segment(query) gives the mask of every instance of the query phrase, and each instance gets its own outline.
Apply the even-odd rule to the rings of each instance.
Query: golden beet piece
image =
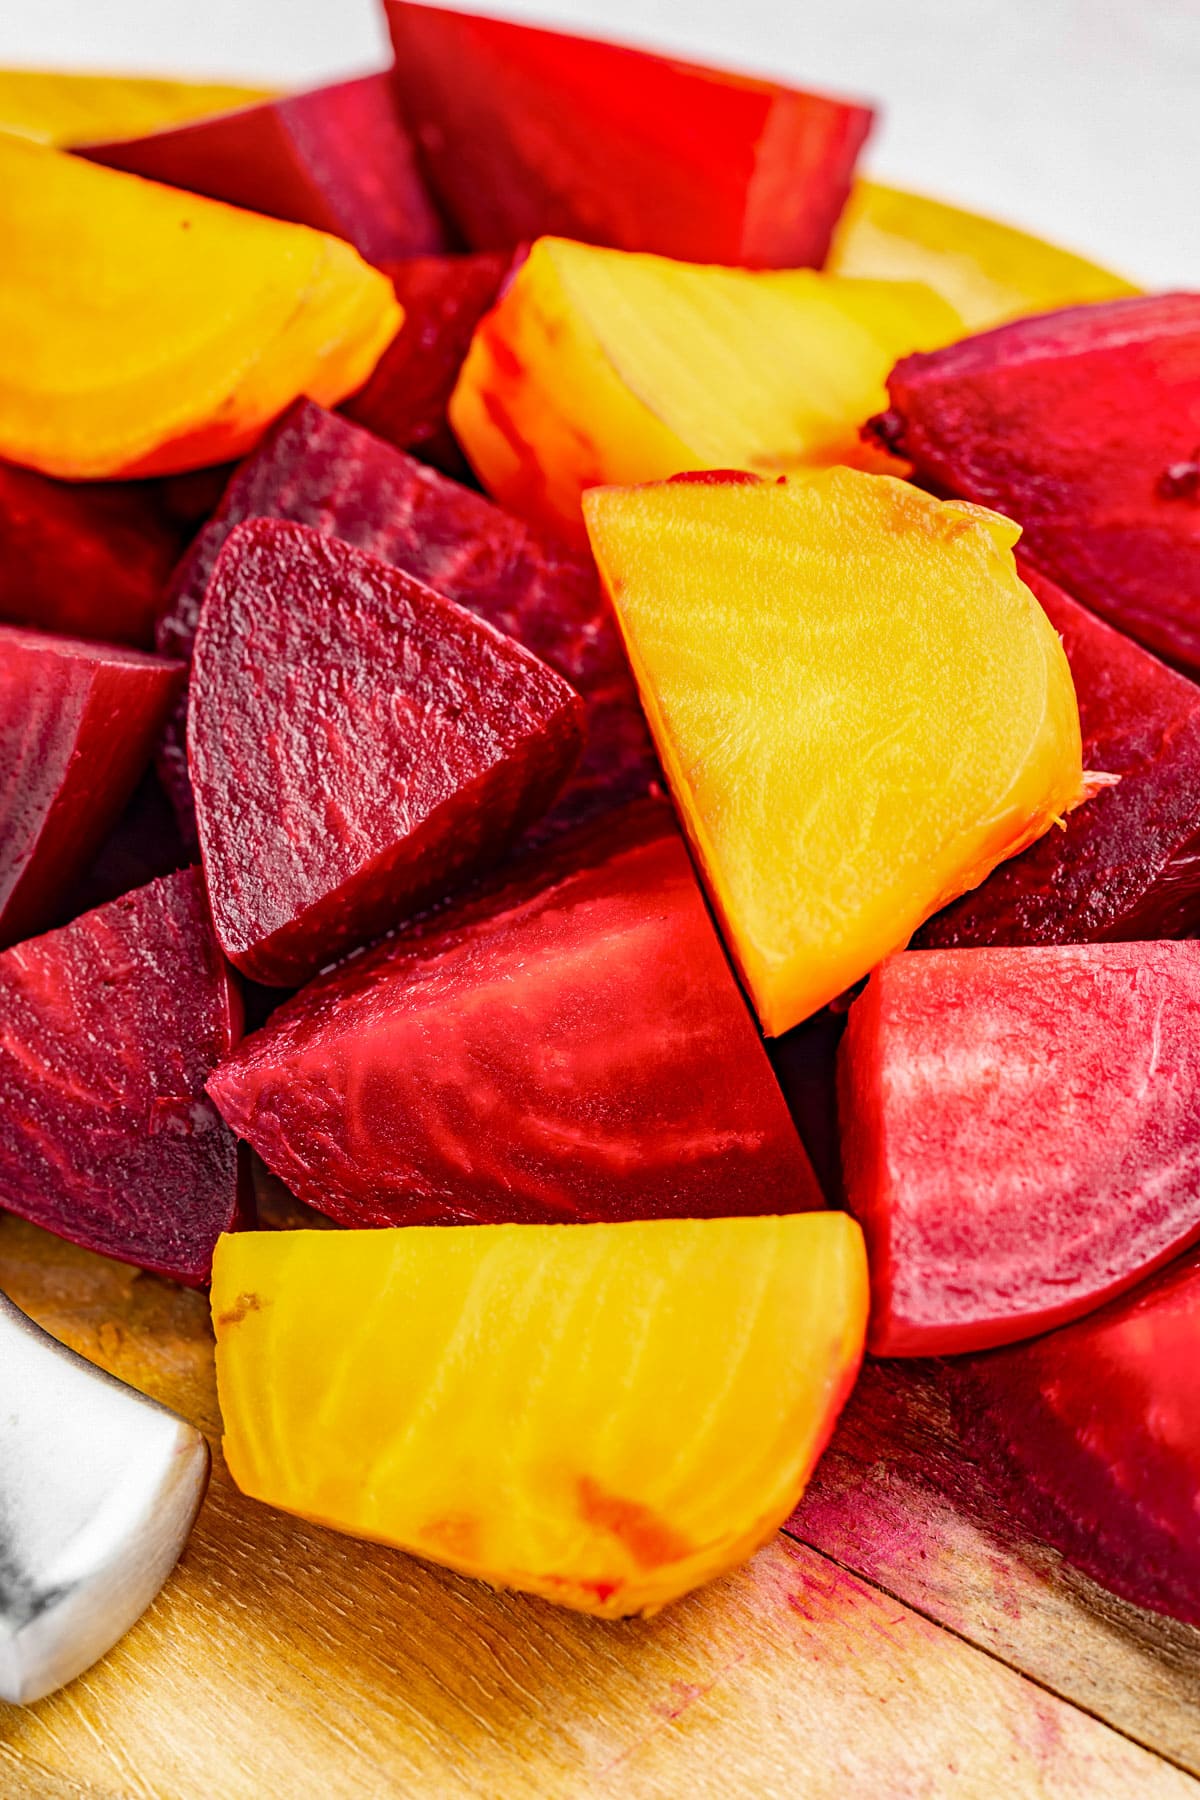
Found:
[[[780,1034],[838,995],[904,942],[923,920],[1042,834],[1082,793],[1080,723],[1070,671],[1058,637],[1013,564],[1018,527],[978,506],[936,499],[893,478],[840,468],[768,482],[737,475],[696,477],[634,489],[595,490],[583,502],[597,563],[617,612],[660,756],[729,943],[766,1032]]]
[[[395,1545],[501,1587],[515,1587],[606,1618],[652,1611],[749,1557],[789,1515],[822,1449],[859,1368],[867,1311],[867,1271],[861,1231],[844,1213],[576,1225],[510,1225],[236,1234],[218,1242],[212,1293],[225,1455],[243,1492],[332,1527]]]
[[[882,466],[858,435],[863,421],[886,404],[884,380],[900,353],[942,345],[962,335],[961,320],[947,303],[922,284],[844,280],[807,270],[761,271],[708,267],[545,237],[538,241],[501,299],[477,329],[449,409],[452,426],[483,484],[498,502],[536,523],[581,535],[580,496],[589,486],[652,481],[683,471],[720,467],[767,473],[840,462]]]
[[[0,139],[0,457],[61,477],[80,479],[171,473],[226,460],[250,450],[269,422],[301,393],[331,405],[362,385],[403,319],[390,283],[340,240],[100,167],[12,136]]]
[[[267,100],[273,96],[262,90],[227,84],[196,83],[143,77],[21,69],[0,69],[0,131],[63,148],[115,138],[135,137]]]
[[[853,277],[925,282],[954,306],[971,334],[1023,315],[1134,294],[1140,291],[1121,277],[1080,256],[999,221],[922,196],[867,181],[856,183],[841,217],[826,266],[830,272]]]

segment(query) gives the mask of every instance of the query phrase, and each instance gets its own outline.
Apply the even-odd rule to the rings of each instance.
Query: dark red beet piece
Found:
[[[821,266],[850,185],[856,158],[872,124],[871,109],[623,47],[400,0],[389,0],[386,7],[396,58],[394,79],[431,188],[470,248],[509,249],[547,233],[695,261],[767,267]]]
[[[1179,472],[1194,463],[1200,440],[1200,295],[1175,294],[1107,302],[1024,319],[931,353],[903,358],[888,380],[891,410],[872,425],[889,446],[913,461],[921,475],[944,489],[995,508],[1021,523],[1025,557],[1078,600],[1184,670],[1200,672],[1200,503]]]
[[[235,1044],[240,1032],[240,1006],[213,936],[198,869],[168,876],[80,917],[66,927],[10,948],[0,958],[0,1207],[93,1250],[194,1286],[208,1280],[216,1237],[239,1224],[242,1204],[237,1145],[203,1090],[212,1068]]]
[[[364,942],[490,865],[551,801],[579,754],[584,726],[583,703],[563,679],[514,641],[405,573],[304,526],[258,518],[231,532],[211,576],[194,651],[187,746],[203,861],[218,939],[229,958],[246,974],[269,985],[295,986],[341,952]]]
[[[85,867],[125,805],[148,762],[182,673],[179,665],[138,651],[0,626],[0,946],[10,944],[47,924],[63,904],[74,880]]]
[[[524,644],[577,689],[587,706],[587,743],[582,761],[551,814],[534,829],[538,841],[614,805],[642,796],[656,785],[659,770],[615,620],[602,592],[592,559],[560,544],[333,413],[302,399],[276,424],[233,478],[217,513],[178,569],[159,627],[158,642],[161,652],[189,661],[205,588],[220,548],[234,524],[257,515],[291,519],[353,544],[401,568]],[[159,774],[176,805],[186,837],[195,837],[185,749],[186,700],[172,716],[160,754]]]
[[[1179,1252],[1200,1233],[1200,943],[1160,943],[908,952],[881,964],[852,1008],[839,1059],[839,1102],[847,1205],[865,1228],[872,1273],[871,1349],[879,1355],[926,1355],[989,1347],[1034,1334],[1094,1308]]]
[[[153,644],[155,618],[183,540],[182,532],[172,528],[151,488],[135,483],[67,484],[26,469],[0,463],[0,620],[43,630],[148,648]]]
[[[209,1088],[226,1118],[299,1197],[347,1224],[606,1219],[778,1212],[820,1207],[821,1195],[709,917],[682,841],[666,805],[647,801],[562,840],[482,896],[427,920],[309,985],[216,1073]]]
[[[173,809],[151,767],[140,780],[126,806],[100,846],[88,868],[70,888],[66,904],[53,923],[64,923],[79,913],[107,903],[155,879],[185,868],[191,859],[181,837]]]
[[[313,227],[350,241],[370,263],[440,251],[446,236],[417,168],[413,147],[400,115],[389,75],[377,74],[256,105],[140,138],[87,146],[78,152],[92,161],[275,217]]]
[[[341,407],[346,416],[401,449],[410,450],[454,476],[465,474],[468,468],[447,421],[447,406],[477,323],[492,306],[512,259],[505,253],[450,257],[420,257],[384,265],[404,312],[404,323],[364,387]]]
[[[947,1369],[963,1433],[1014,1509],[1044,1538],[1099,1582],[1136,1604],[1200,1626],[1200,1531],[1197,1527],[1197,1496],[1200,1492],[1200,1250],[1193,1250],[1129,1293],[1088,1317],[1026,1345],[958,1362]]]
[[[1126,940],[1182,935],[1200,924],[1200,689],[1072,600],[1018,558],[1018,565],[1064,642],[1078,697],[1085,768],[1120,775],[1119,785],[1102,790],[1022,854],[1001,864],[985,882],[927,921],[912,941],[920,948]]]

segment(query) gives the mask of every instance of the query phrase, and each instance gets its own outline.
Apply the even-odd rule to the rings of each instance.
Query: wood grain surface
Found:
[[[31,1709],[0,1708],[0,1794],[7,1800],[314,1800],[402,1795],[407,1800],[545,1800],[590,1795],[679,1800],[842,1800],[849,1791],[877,1800],[1043,1796],[1064,1800],[1200,1798],[1200,1784],[1142,1743],[1182,1763],[1195,1762],[1195,1642],[1089,1593],[991,1518],[951,1454],[933,1373],[872,1370],[798,1520],[746,1568],[649,1620],[607,1624],[460,1579],[394,1552],[340,1538],[242,1499],[219,1466],[190,1547],[162,1596],[112,1655],[65,1691]],[[195,1419],[215,1442],[219,1432],[205,1299],[59,1244],[7,1218],[0,1221],[0,1284],[60,1338]]]

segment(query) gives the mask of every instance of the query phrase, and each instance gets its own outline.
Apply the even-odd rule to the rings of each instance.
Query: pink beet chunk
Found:
[[[427,1222],[611,1219],[794,1211],[823,1205],[819,1190],[706,909],[681,838],[666,805],[646,802],[566,838],[485,895],[430,919],[311,984],[278,1012],[215,1075],[209,1088],[226,1118],[300,1198],[347,1224],[373,1226]]]
[[[1023,528],[1023,552],[1035,566],[1087,606],[1175,665],[1200,672],[1200,295],[1176,294],[1107,302],[1021,320],[932,353],[905,357],[888,378],[891,410],[873,424],[878,434],[938,486],[1011,515]]]
[[[1200,1492],[1200,1251],[1194,1249],[1129,1293],[1088,1317],[1031,1343],[954,1365],[951,1389],[968,1438],[1014,1508],[1048,1541],[1104,1585],[1136,1604],[1200,1626],[1200,1533],[1197,1529],[1197,1496]]]
[[[913,940],[917,947],[947,947],[1125,940],[1182,935],[1200,923],[1200,689],[1079,605],[1017,557],[1021,571],[1064,641],[1079,704],[1085,768],[1119,775],[1119,784],[1102,790],[1022,854],[1001,864],[985,882],[927,922]]]
[[[95,162],[275,217],[310,226],[350,241],[370,263],[436,252],[445,247],[444,229],[417,170],[413,147],[397,108],[389,75],[376,74],[263,103],[140,138],[88,146],[79,152]]]
[[[10,944],[46,924],[63,905],[73,881],[85,867],[128,800],[147,763],[182,674],[180,665],[141,652],[0,626],[0,945]]]
[[[240,1033],[240,1007],[211,931],[199,870],[183,870],[83,915],[60,930],[26,941],[0,955],[0,1207],[77,1244],[194,1286],[208,1279],[216,1237],[238,1224],[242,1208],[237,1145],[203,1090],[214,1064],[232,1048]]]
[[[587,705],[587,739],[583,759],[535,836],[544,839],[611,806],[642,796],[657,784],[658,766],[613,616],[602,592],[592,560],[537,532],[487,501],[310,401],[301,400],[270,430],[259,449],[235,474],[215,515],[177,571],[157,637],[162,652],[189,661],[207,581],[222,544],[235,524],[258,515],[291,519],[357,546],[397,566],[518,640],[572,684]],[[172,714],[160,753],[159,771],[188,835],[195,833],[185,748],[186,701]]]
[[[301,525],[257,518],[231,532],[213,569],[195,646],[188,725],[188,752],[202,856],[218,939],[237,968],[266,985],[297,985],[338,954],[369,939],[488,866],[548,806],[578,755],[583,733],[583,704],[564,680],[516,642],[401,571]]]
[[[1093,1309],[1186,1247],[1200,1234],[1200,944],[1154,943],[910,952],[884,962],[852,1007],[839,1061],[839,1101],[847,1204],[866,1232],[872,1273],[871,1348],[880,1355],[924,1355],[984,1348],[1034,1334]]]

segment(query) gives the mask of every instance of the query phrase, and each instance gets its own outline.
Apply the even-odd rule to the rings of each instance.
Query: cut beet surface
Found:
[[[1100,791],[1021,855],[1002,863],[987,880],[926,922],[912,941],[916,947],[954,947],[1147,939],[1182,935],[1200,924],[1200,688],[1081,607],[1017,556],[1019,569],[1064,641],[1079,706],[1085,768],[1119,775],[1118,785]]]
[[[155,619],[184,535],[172,527],[154,491],[135,483],[67,484],[30,470],[0,463],[0,620],[48,631],[149,648],[153,645]]]
[[[1195,1241],[1200,1227],[1200,943],[1160,943],[907,952],[882,964],[852,1008],[839,1062],[839,1103],[847,1204],[866,1232],[872,1272],[871,1348],[880,1355],[925,1355],[984,1348],[1032,1335],[1093,1309]]]
[[[995,508],[1022,524],[1024,555],[1077,599],[1183,669],[1200,672],[1200,295],[1174,294],[1087,305],[1016,322],[934,352],[904,358],[888,380],[891,410],[871,425],[889,448],[911,459],[923,477],[952,492]]]
[[[868,108],[619,46],[399,0],[388,0],[387,13],[396,58],[394,79],[432,189],[472,249],[509,249],[544,234],[694,261],[768,267],[821,266],[873,116]]]
[[[658,782],[658,766],[616,626],[590,556],[568,549],[333,413],[303,399],[285,414],[232,479],[219,510],[177,571],[157,638],[162,653],[190,661],[204,591],[221,546],[235,524],[257,515],[290,519],[346,541],[399,567],[521,642],[574,686],[587,706],[587,739],[583,759],[549,816],[534,830],[537,840],[648,791]],[[177,808],[185,836],[194,840],[194,818],[186,762],[186,699],[171,717],[160,754],[159,773]]]
[[[449,257],[422,256],[383,265],[404,311],[404,323],[365,386],[341,407],[344,414],[398,448],[410,450],[453,475],[466,474],[467,466],[446,419],[447,407],[476,326],[494,302],[512,259],[507,253]]]
[[[417,170],[413,146],[401,119],[389,75],[376,74],[259,104],[139,138],[87,146],[78,152],[92,161],[280,219],[303,224],[347,240],[371,263],[440,251],[446,243],[443,227]]]
[[[348,1225],[602,1219],[785,1212],[820,1207],[820,1193],[702,899],[685,849],[666,804],[648,802],[602,820],[524,864],[508,883],[423,923],[317,980],[286,1005],[215,1074],[209,1089],[225,1117],[300,1198]]]
[[[1129,1293],[1088,1317],[1031,1343],[949,1365],[947,1374],[964,1434],[1015,1510],[1044,1538],[1100,1582],[1136,1604],[1200,1626],[1200,1533],[1197,1529],[1197,1495],[1200,1491],[1200,1250],[1193,1250]]]
[[[239,1224],[242,1199],[237,1145],[203,1089],[214,1064],[238,1041],[240,1005],[213,937],[199,871],[185,869],[0,954],[0,1207],[85,1247],[192,1285],[208,1280],[216,1237]]]
[[[0,626],[0,947],[14,942],[58,917],[72,886],[123,809],[148,761],[183,672],[178,664],[136,651]]]
[[[407,574],[305,526],[258,518],[235,529],[221,551],[208,587],[193,659],[188,726],[188,753],[204,867],[217,935],[227,955],[245,974],[270,985],[295,986],[340,953],[361,944],[489,866],[550,803],[580,753],[585,710],[570,685],[523,647]]]

